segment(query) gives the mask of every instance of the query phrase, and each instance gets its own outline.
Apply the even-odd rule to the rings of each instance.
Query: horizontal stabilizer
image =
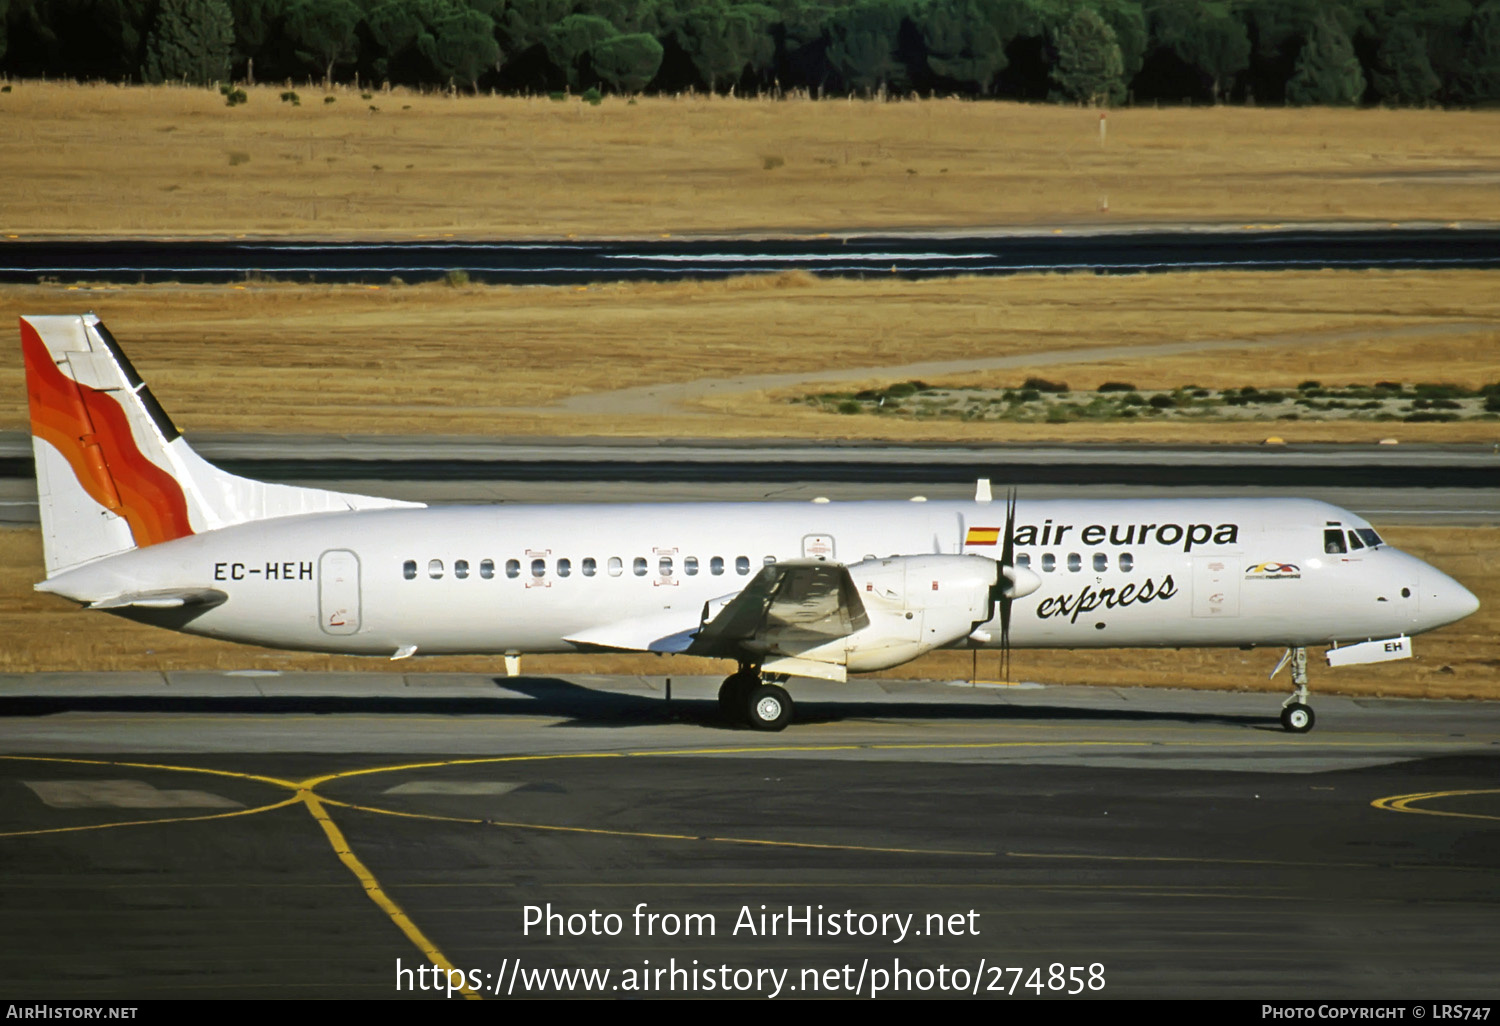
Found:
[[[145,609],[175,609],[191,606],[209,608],[222,604],[227,598],[226,592],[215,589],[199,589],[195,590],[168,590],[145,592],[127,593],[91,602],[87,608],[104,610],[132,608]]]

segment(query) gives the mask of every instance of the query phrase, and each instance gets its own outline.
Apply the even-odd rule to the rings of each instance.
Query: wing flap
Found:
[[[687,650],[691,654],[732,656],[740,654],[746,643],[754,641],[761,649],[806,648],[845,637],[867,626],[870,620],[847,568],[842,564],[816,560],[795,560],[765,566],[744,589],[713,613],[714,602],[705,606],[701,627]]]

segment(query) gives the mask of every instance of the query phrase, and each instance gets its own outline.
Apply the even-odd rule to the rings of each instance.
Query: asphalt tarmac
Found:
[[[1488,445],[1396,446],[905,445],[893,446],[778,441],[756,445],[699,439],[654,443],[586,438],[555,441],[505,438],[204,435],[192,438],[199,454],[233,472],[257,478],[433,503],[710,501],[910,499],[959,500],[973,497],[975,479],[989,476],[998,495],[1013,484],[1025,498],[1268,497],[1293,495],[1331,502],[1377,523],[1492,524],[1500,521],[1500,452]],[[29,437],[19,432],[0,432],[0,524],[35,524],[37,509]]]
[[[572,241],[461,241],[341,242],[309,240],[33,240],[0,242],[0,281],[151,281],[224,282],[260,276],[302,280],[385,283],[393,274],[408,281],[439,280],[455,270],[489,284],[567,284],[606,280],[672,281],[804,269],[825,275],[921,278],[954,275],[998,275],[1042,271],[1133,273],[1223,269],[1274,270],[1313,268],[1491,268],[1500,266],[1500,232],[1490,226],[1310,226],[1273,228],[1248,225],[1167,230],[1001,232],[989,234],[927,233],[897,234],[823,233],[792,238],[739,237]]]
[[[1500,704],[1318,697],[1318,728],[1298,737],[1279,730],[1279,695],[862,680],[846,685],[794,682],[798,722],[771,736],[720,723],[709,678],[652,677],[493,678],[479,675],[260,673],[0,675],[0,896],[8,940],[0,951],[0,994],[30,998],[445,996],[424,964],[453,966],[486,998],[565,993],[580,996],[935,996],[960,992],[1014,1000],[1079,997],[1492,999],[1500,981]],[[547,970],[598,969],[591,980],[534,977]]]

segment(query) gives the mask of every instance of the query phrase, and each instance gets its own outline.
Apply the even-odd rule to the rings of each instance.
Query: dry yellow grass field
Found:
[[[609,99],[597,107],[567,100],[378,93],[366,102],[355,91],[303,88],[299,108],[278,101],[281,85],[250,88],[248,104],[230,109],[211,89],[20,82],[0,98],[0,180],[5,190],[4,232],[17,234],[479,236],[650,235],[664,233],[1198,221],[1222,222],[1500,220],[1500,111],[1419,111],[1258,108],[1131,108],[1109,112],[1107,143],[1100,145],[1097,111],[1077,107],[949,100],[887,102],[729,99],[708,97]]]
[[[463,671],[501,673],[498,658],[423,657],[406,662],[271,651],[190,637],[79,609],[65,600],[32,592],[31,584],[41,576],[41,544],[38,530],[0,530],[0,672],[219,669],[334,670],[403,673]],[[1469,619],[1417,639],[1413,661],[1333,670],[1313,666],[1313,691],[1360,695],[1500,699],[1500,528],[1381,527],[1389,541],[1452,574],[1481,598],[1481,610]],[[1056,684],[1139,685],[1213,689],[1290,690],[1286,678],[1265,679],[1279,654],[1269,650],[1184,650],[1110,651],[1020,651],[1013,656],[1013,678]],[[531,656],[523,663],[527,674],[610,673],[659,675],[727,672],[727,663],[687,657],[622,656]],[[971,655],[955,652],[934,654],[883,675],[908,678],[969,679]],[[998,654],[988,651],[979,655],[979,677],[993,679],[997,672]]]
[[[1020,424],[834,415],[787,402],[843,375],[842,388],[892,383],[902,366],[926,360],[980,361],[1035,356],[1035,363],[1002,371],[965,371],[928,379],[953,384],[1016,384],[1033,372],[1086,389],[1114,379],[1145,387],[1292,387],[1310,377],[1333,383],[1450,381],[1472,387],[1500,380],[1500,290],[1488,272],[1325,272],[1115,276],[1049,275],[911,282],[826,280],[800,273],[706,283],[621,284],[586,287],[131,286],[79,289],[0,285],[0,324],[21,313],[97,310],[182,427],[191,431],[860,438],[989,442],[1030,440],[1203,441],[1202,424],[1175,422]],[[1500,438],[1496,421],[1424,424],[1303,421],[1215,426],[1214,440],[1254,442],[1273,432],[1289,441],[1488,441]],[[24,385],[19,359],[0,360],[0,430],[26,428]],[[704,382],[679,401],[622,397],[619,389]],[[797,382],[767,391],[736,379],[770,372],[796,375]],[[1163,352],[1187,342],[1222,347]]]

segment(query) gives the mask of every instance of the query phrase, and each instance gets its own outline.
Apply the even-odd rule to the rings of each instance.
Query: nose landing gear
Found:
[[[1283,728],[1290,733],[1306,733],[1312,729],[1315,723],[1315,714],[1308,704],[1308,682],[1306,649],[1301,647],[1289,647],[1271,674],[1272,679],[1284,667],[1290,663],[1294,690],[1283,704],[1280,719]]]

